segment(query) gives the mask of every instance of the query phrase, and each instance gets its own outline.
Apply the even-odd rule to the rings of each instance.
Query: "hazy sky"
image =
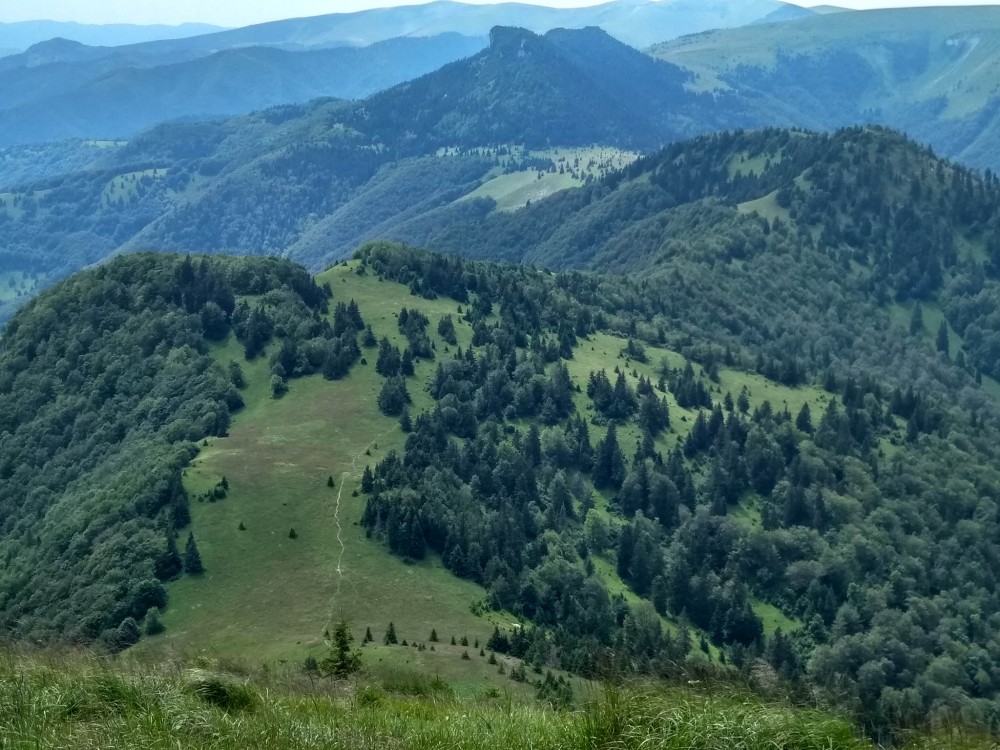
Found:
[[[239,26],[284,18],[353,11],[376,7],[419,4],[420,0],[148,0],[147,0],[0,0],[0,22],[46,19],[87,23],[155,23],[178,24],[189,20],[227,26]],[[830,0],[829,4],[860,9],[880,7],[894,7],[942,5],[994,5],[999,0],[841,0]],[[599,4],[607,0],[527,0],[532,3],[560,7],[576,7]],[[828,4],[822,0],[801,0],[800,5]],[[488,3],[496,0],[463,0],[474,3]]]

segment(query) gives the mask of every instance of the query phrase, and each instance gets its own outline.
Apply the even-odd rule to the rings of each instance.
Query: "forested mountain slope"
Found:
[[[160,579],[181,562],[162,554],[168,543],[163,518],[180,525],[189,514],[180,471],[197,452],[193,441],[227,432],[231,413],[244,403],[229,376],[207,356],[209,341],[225,336],[234,322],[251,314],[235,295],[263,296],[272,310],[285,310],[290,319],[307,318],[325,305],[326,296],[300,268],[272,259],[224,259],[196,264],[165,257],[133,256],[68,281],[37,298],[7,326],[2,341],[0,388],[0,487],[0,619],[7,634],[40,640],[58,635],[74,640],[93,640],[128,617],[141,618],[150,606],[163,606],[167,600]]]
[[[395,235],[408,241],[473,257],[537,264],[551,268],[589,268],[678,279],[677,324],[681,325],[685,307],[679,300],[702,294],[715,302],[710,321],[718,337],[764,347],[776,359],[798,358],[819,369],[837,361],[862,357],[868,369],[885,353],[865,348],[863,339],[828,339],[831,307],[840,321],[903,313],[918,303],[942,308],[950,326],[945,333],[964,342],[959,362],[969,372],[1000,376],[994,351],[1000,219],[997,181],[936,158],[931,152],[887,130],[854,128],[827,135],[778,130],[718,135],[676,145],[632,165],[619,175],[550,198],[515,213],[491,213],[488,201],[474,211],[461,204],[401,227]],[[927,378],[918,367],[905,370],[914,380]]]
[[[19,311],[4,336],[0,370],[6,407],[0,470],[4,483],[2,605],[4,630],[25,638],[100,638],[112,650],[135,643],[143,616],[168,628],[148,643],[297,658],[320,651],[330,619],[347,615],[358,633],[394,620],[405,638],[424,638],[436,623],[529,667],[560,668],[581,675],[676,674],[722,660],[750,676],[763,670],[849,707],[874,733],[922,722],[928,715],[988,721],[1000,686],[996,662],[998,489],[995,406],[920,333],[894,324],[874,306],[856,315],[834,301],[819,331],[803,328],[829,360],[773,356],[770,344],[788,335],[775,326],[738,341],[720,332],[719,315],[730,305],[685,271],[636,279],[468,262],[376,244],[313,281],[285,261],[138,255],[75,276]],[[775,273],[791,251],[765,247]],[[803,245],[801,261],[822,270],[821,254]],[[881,351],[881,366],[869,368],[855,352]],[[489,631],[513,617],[531,627]],[[917,383],[902,383],[908,366],[925,373]]]
[[[447,205],[505,170],[557,171],[552,153],[501,165],[515,147],[549,150],[561,146],[600,144],[643,149],[724,126],[728,121],[717,97],[684,91],[685,74],[671,64],[655,61],[593,29],[553,32],[542,38],[524,30],[495,29],[489,50],[357,103],[320,100],[307,105],[276,108],[222,122],[163,125],[146,132],[122,148],[111,149],[99,168],[0,189],[0,220],[7,235],[1,268],[57,278],[120,250],[163,249],[204,252],[283,253],[315,227],[351,205],[376,206],[379,210],[352,213],[351,222],[337,222],[338,238],[327,247],[313,241],[299,257],[314,270],[339,257],[378,228]],[[386,184],[387,173],[400,188],[389,202],[367,200]]]

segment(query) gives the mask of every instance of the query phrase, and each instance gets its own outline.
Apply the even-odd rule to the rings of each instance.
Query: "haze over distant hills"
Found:
[[[476,5],[448,0],[439,0],[429,3],[283,20],[223,31],[180,43],[166,41],[154,45],[162,49],[183,47],[204,53],[237,46],[256,45],[299,47],[362,45],[400,36],[429,36],[450,32],[482,37],[494,26],[517,26],[541,33],[557,28],[578,28],[597,25],[625,43],[640,48],[682,35],[714,28],[740,26],[758,21],[777,11],[791,9],[807,13],[812,12],[777,0],[675,0],[666,3],[653,0],[612,0],[601,5],[579,8],[561,8],[510,2]]]
[[[135,64],[137,51],[130,48],[92,48],[59,39],[33,46],[28,52],[0,61],[0,97],[6,104],[0,111],[0,144],[6,145],[72,138],[127,138],[152,125],[169,120],[227,116],[323,97],[356,99],[435,70],[446,63],[479,51],[487,41],[451,33],[430,37],[392,39],[359,48],[349,47],[295,51],[266,47],[229,48],[201,58],[158,64]]]
[[[765,0],[656,3],[648,0],[619,0],[590,8],[560,9],[523,4],[470,5],[443,0],[429,4],[287,20],[179,39],[171,38],[122,46],[90,46],[79,43],[68,28],[63,39],[51,39],[0,61],[0,146],[66,138],[128,138],[147,126],[170,119],[240,114],[278,104],[299,103],[315,97],[362,98],[375,91],[418,76],[480,50],[493,26],[514,26],[541,33],[557,28],[599,27],[627,44],[640,48],[681,35],[720,26],[739,26],[789,12],[812,13],[774,0]],[[363,53],[316,51],[346,47],[371,47]],[[414,41],[379,45],[404,36]]]
[[[495,165],[494,158],[471,153],[475,148],[519,144],[532,149],[599,144],[632,150],[648,150],[671,141],[736,125],[728,98],[687,91],[690,75],[672,64],[655,60],[619,42],[599,29],[557,30],[542,37],[522,29],[497,28],[488,50],[358,102],[322,101],[266,111],[224,122],[161,125],[121,148],[109,148],[102,167],[18,187],[0,196],[0,217],[8,218],[4,263],[62,274],[102,259],[117,250],[158,247],[210,251],[236,250],[255,254],[284,252],[334,213],[353,205],[356,221],[338,226],[338,243],[311,244],[297,255],[315,268],[341,255],[379,225],[409,210],[429,211],[477,187]],[[375,204],[364,199],[369,186],[388,180],[396,186],[390,198],[383,191]],[[440,150],[458,147],[466,152],[443,159]],[[255,50],[259,53],[280,54],[280,50]],[[398,40],[415,45],[427,40]]]
[[[221,31],[221,27],[199,23],[187,23],[175,26],[163,25],[101,24],[96,25],[54,21],[39,20],[8,23],[0,23],[0,54],[11,54],[20,52],[37,43],[55,38],[63,38],[89,45],[112,46],[134,44],[158,40],[184,38]]]

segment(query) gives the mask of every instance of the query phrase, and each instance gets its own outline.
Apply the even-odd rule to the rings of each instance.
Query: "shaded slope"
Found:
[[[234,295],[274,293],[269,302],[299,318],[322,306],[325,296],[302,270],[273,259],[192,262],[171,256],[132,256],[79,275],[33,300],[6,326],[0,357],[0,434],[0,613],[0,631],[24,639],[86,641],[102,637],[114,649],[118,625],[128,618],[140,619],[150,607],[167,604],[162,582],[180,574],[179,557],[168,555],[167,529],[188,525],[188,499],[181,484],[181,470],[198,451],[194,441],[227,432],[231,412],[244,403],[229,375],[207,355],[209,340],[225,334],[236,309]]]

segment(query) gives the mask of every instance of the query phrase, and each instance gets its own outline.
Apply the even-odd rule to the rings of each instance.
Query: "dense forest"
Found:
[[[250,355],[276,333],[293,329],[311,333],[318,348],[332,341],[333,331],[315,317],[327,306],[327,296],[301,268],[277,259],[183,258],[135,254],[69,279],[30,303],[9,322],[0,343],[0,611],[0,627],[5,635],[31,640],[67,639],[87,642],[101,637],[112,647],[128,646],[138,635],[135,624],[152,607],[166,606],[164,582],[182,573],[185,566],[175,538],[189,523],[188,499],[181,482],[181,471],[197,452],[199,439],[227,433],[231,413],[243,405],[234,373],[219,367],[208,354],[209,342],[223,338],[232,329],[245,341]]]
[[[960,363],[973,378],[980,372],[999,376],[995,327],[1000,227],[1000,183],[990,171],[982,175],[935,157],[932,152],[889,130],[855,127],[827,135],[771,130],[719,134],[671,146],[604,180],[548,198],[515,213],[485,213],[473,206],[462,205],[414,220],[395,234],[401,239],[470,257],[535,264],[554,269],[576,268],[655,275],[673,287],[672,329],[710,335],[711,342],[748,346],[777,360],[799,360],[818,370],[842,361],[879,369],[886,353],[868,342],[867,328],[885,326],[891,305],[931,304],[942,307],[953,332],[964,342]],[[977,400],[962,388],[960,373],[937,366],[903,365],[906,381],[947,381],[949,391]]]
[[[711,325],[698,337],[673,327],[675,281],[541,271],[465,261],[382,244],[360,249],[358,272],[405,284],[418,297],[449,297],[457,308],[434,329],[440,340],[456,342],[455,327],[471,327],[471,344],[445,351],[431,343],[428,317],[404,307],[396,319],[406,349],[374,340],[358,306],[336,298],[286,261],[137,255],[76,276],[24,307],[5,332],[0,370],[4,392],[2,591],[5,633],[31,639],[103,640],[113,650],[133,644],[146,611],[167,606],[164,581],[201,570],[180,474],[204,436],[224,434],[242,400],[239,362],[224,366],[207,355],[207,345],[233,331],[251,359],[268,343],[272,390],[279,397],[296,377],[315,372],[336,381],[366,354],[384,382],[376,407],[400,419],[407,445],[365,470],[363,528],[407,560],[437,554],[450,571],[486,587],[486,606],[512,612],[533,627],[493,634],[491,650],[592,677],[637,673],[671,674],[694,650],[712,651],[738,670],[764,664],[786,681],[808,683],[857,713],[873,731],[949,715],[991,722],[1000,686],[995,651],[1000,613],[996,576],[999,480],[992,413],[962,409],[939,396],[963,376],[920,336],[889,325],[867,334],[889,357],[927,368],[926,383],[911,384],[837,364],[755,357],[751,347],[715,341]],[[756,368],[792,393],[813,393],[799,409],[719,388],[719,374]],[[598,334],[616,336],[623,344],[580,381],[567,372]],[[435,408],[412,414],[408,405],[417,359],[436,362],[428,387]],[[605,562],[642,599],[639,605],[608,593]],[[759,613],[761,602],[785,613],[785,629],[767,629]],[[705,320],[694,307],[688,327]]]
[[[402,349],[374,338],[362,308],[317,286],[302,268],[279,260],[133,255],[72,277],[27,305],[10,321],[0,346],[0,555],[0,608],[4,633],[30,639],[102,640],[112,650],[134,644],[146,612],[168,606],[164,582],[201,569],[180,475],[206,436],[223,435],[242,400],[239,362],[224,366],[209,356],[210,344],[233,332],[251,360],[267,348],[271,390],[279,398],[297,377],[314,373],[337,381],[365,357],[384,380],[375,405],[408,432],[405,448],[371,464],[362,482],[364,530],[404,559],[437,555],[450,572],[484,586],[487,607],[512,613],[531,627],[493,634],[490,649],[588,676],[670,672],[699,650],[746,671],[763,664],[790,684],[812,685],[862,718],[872,731],[955,715],[993,723],[1000,691],[1000,604],[996,582],[1000,477],[994,470],[1000,415],[995,400],[1000,222],[997,179],[946,162],[889,130],[852,129],[826,135],[774,130],[720,134],[665,148],[619,172],[509,214],[489,214],[489,199],[429,211],[396,229],[431,246],[474,257],[518,261],[513,267],[422,253],[382,242],[360,249],[358,272],[405,285],[415,297],[450,297],[456,311],[435,327],[417,310],[399,310]],[[405,178],[370,153],[347,146],[357,133],[343,132],[340,146],[316,143],[257,158],[253,168],[286,186],[277,203],[323,213],[374,177],[383,197],[398,195]],[[115,157],[151,160],[120,188],[142,212],[212,169],[210,154],[253,149],[228,126],[186,126],[193,139],[141,138]],[[21,196],[17,211],[82,217],[115,173],[96,171],[46,189],[35,208]],[[755,373],[786,395],[772,402],[721,384],[720,373]],[[467,151],[450,163],[455,181],[469,181],[490,159]],[[167,152],[188,153],[192,172],[161,174],[152,164]],[[411,205],[446,204],[447,184],[429,178]],[[274,210],[275,246],[303,230],[294,215]],[[242,206],[234,177],[208,190],[221,205]],[[609,593],[608,566],[642,603]],[[615,336],[621,351],[588,355],[596,336]],[[325,189],[303,194],[295,170],[309,170]],[[413,362],[430,360],[437,370],[426,384],[414,380]],[[411,394],[426,386],[435,407],[412,411]],[[414,175],[434,172],[426,159],[404,161]],[[256,235],[250,222],[216,248]],[[594,363],[583,380],[568,373],[582,358]],[[782,629],[764,622],[765,606],[783,614]],[[458,348],[458,326],[471,329],[471,345]],[[310,246],[322,257],[322,234]]]
[[[734,364],[732,356],[677,370],[661,363],[656,381],[634,376],[628,361],[641,362],[663,342],[672,289],[667,282],[650,281],[635,295],[625,279],[574,274],[553,277],[533,271],[465,263],[386,246],[361,250],[362,269],[410,285],[415,294],[445,294],[463,303],[474,346],[442,359],[430,386],[437,407],[413,419],[405,453],[380,462],[362,484],[370,498],[363,522],[398,554],[417,559],[433,550],[455,574],[479,581],[489,589],[490,603],[544,627],[497,637],[502,647],[536,660],[556,643],[564,668],[596,676],[617,669],[664,671],[694,645],[690,632],[663,633],[655,613],[673,616],[706,634],[737,667],[761,657],[788,680],[808,680],[852,704],[872,727],[911,722],[957,710],[986,720],[995,712],[997,663],[991,658],[998,620],[996,571],[998,506],[995,428],[913,387],[803,363],[799,372],[774,374],[792,382],[816,380],[827,394],[822,412],[762,402],[752,410],[746,393],[720,393],[713,385],[713,369]],[[563,364],[600,329],[629,337],[614,369],[593,373],[585,389],[590,406],[582,412]],[[593,560],[608,553],[633,591],[650,602],[648,612],[609,597]],[[750,603],[755,597],[771,603],[801,624],[792,631],[766,636]],[[926,364],[938,356],[918,338],[901,345]],[[633,447],[617,437],[626,425],[642,436]],[[754,507],[758,521],[746,524],[747,507]],[[666,393],[682,411],[667,409]]]

